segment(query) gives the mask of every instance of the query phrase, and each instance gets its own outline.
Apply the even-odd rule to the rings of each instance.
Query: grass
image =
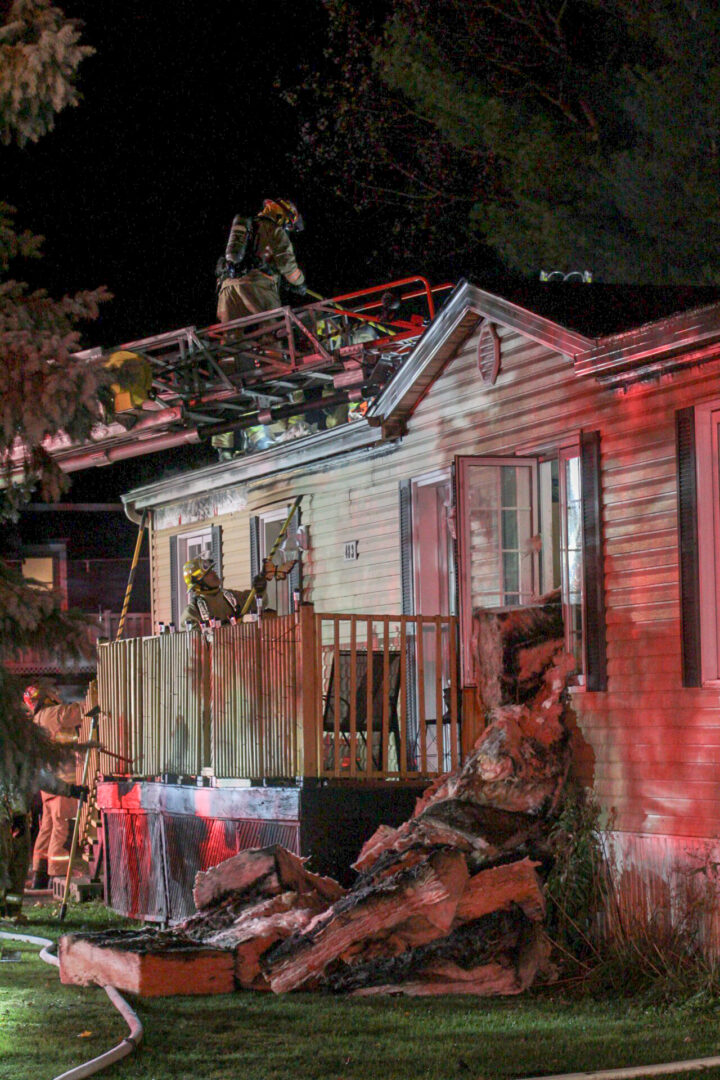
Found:
[[[249,993],[147,1000],[133,1003],[146,1029],[141,1050],[104,1074],[111,1080],[368,1080],[495,1080],[678,1060],[720,1053],[720,1002],[705,1002],[701,1010],[679,1000],[675,1005],[649,1006],[638,1000],[575,998],[557,988],[515,998],[494,1000],[463,997],[358,999],[301,994],[279,997]],[[20,946],[23,962],[0,964],[0,1077],[4,1080],[45,1080],[104,1051],[124,1036],[128,1029],[100,989],[61,986],[56,970],[40,961],[34,946]],[[29,909],[30,924],[17,931],[55,938],[65,931],[124,923],[99,905],[78,905],[60,928],[50,908]],[[704,1080],[720,1080],[720,1069],[704,1072]],[[2,942],[6,950],[17,946]]]

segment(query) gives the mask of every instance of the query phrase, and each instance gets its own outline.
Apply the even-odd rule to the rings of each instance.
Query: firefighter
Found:
[[[46,888],[50,878],[66,876],[73,822],[76,811],[76,803],[64,785],[75,785],[75,761],[72,755],[56,768],[55,776],[61,784],[53,785],[47,775],[40,778],[42,802],[42,819],[33,850],[33,888]],[[87,748],[88,744],[80,744],[78,734],[82,719],[80,703],[62,704],[55,690],[32,685],[27,687],[23,696],[24,704],[34,719],[57,745],[76,749]],[[47,788],[55,788],[57,794]]]
[[[234,217],[224,258],[219,261],[220,286],[217,311],[218,322],[224,322],[280,307],[280,281],[295,300],[305,297],[305,277],[297,263],[290,235],[303,230],[302,217],[293,203],[285,199],[266,199],[259,215],[253,218]]]
[[[5,888],[0,889],[0,915],[20,919],[25,886],[31,859],[31,815],[24,800],[19,797],[12,800],[4,793],[0,800],[0,851],[6,870]],[[90,790],[84,786],[66,782],[49,770],[42,769],[36,774],[30,798],[38,790],[43,795],[66,797],[76,806],[78,798],[87,798]],[[45,889],[50,882],[46,871],[35,871],[31,886],[36,889]]]
[[[216,619],[223,623],[229,622],[231,618],[239,618],[251,590],[239,592],[235,590],[223,588],[219,577],[215,570],[213,561],[198,555],[184,564],[183,571],[184,580],[188,588],[188,604],[182,614],[180,622],[181,629],[190,630],[198,629]],[[264,594],[266,586],[266,578],[260,573],[253,582],[257,597]],[[249,611],[257,611],[257,606],[254,599]]]
[[[280,307],[283,301],[296,302],[305,297],[306,291],[304,274],[297,263],[290,235],[303,230],[303,221],[295,205],[287,199],[266,199],[259,215],[253,218],[234,217],[225,253],[218,263],[219,292],[217,310],[217,320],[221,323]],[[242,449],[242,435],[234,432],[212,437],[212,445],[218,449],[220,460],[228,459]],[[275,443],[274,435],[262,426],[250,428],[246,435],[248,449],[263,449]],[[284,294],[281,301],[281,286]]]

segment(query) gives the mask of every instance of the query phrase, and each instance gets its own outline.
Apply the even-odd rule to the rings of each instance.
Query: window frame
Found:
[[[524,455],[509,456],[489,455],[459,455],[454,458],[453,471],[453,486],[456,510],[457,548],[456,564],[460,637],[460,657],[462,685],[467,687],[475,685],[470,643],[472,638],[472,618],[471,585],[467,559],[470,522],[466,510],[467,506],[468,474],[471,468],[482,466],[497,467],[507,466],[526,468],[530,470],[531,498],[531,536],[536,534],[538,522],[537,458]],[[537,554],[532,552],[532,581],[538,581]],[[486,609],[496,611],[508,610],[503,605]]]
[[[459,609],[461,670],[465,687],[474,685],[470,651],[472,620],[466,559],[466,517],[463,494],[467,484],[459,481],[466,467],[461,462],[518,465],[524,460],[533,461],[535,470],[532,489],[533,535],[537,533],[539,522],[539,469],[542,462],[557,458],[562,510],[559,539],[563,560],[567,552],[567,505],[564,470],[567,459],[579,457],[581,501],[581,618],[582,648],[580,652],[582,669],[574,679],[576,687],[595,692],[607,691],[607,652],[604,573],[604,545],[601,488],[600,432],[596,431],[577,431],[558,438],[524,446],[513,456],[482,455],[455,459],[453,484],[457,519],[457,566]],[[563,620],[567,642],[571,630],[566,602],[566,587],[563,583]],[[533,580],[539,588],[539,554],[533,556]],[[566,581],[566,568],[562,567],[562,580]]]
[[[251,573],[253,578],[262,570],[263,562],[272,545],[267,545],[265,529],[267,524],[277,521],[284,522],[292,506],[292,500],[260,511],[250,519],[250,527]],[[298,545],[296,565],[283,582],[275,582],[275,596],[277,600],[279,591],[284,585],[282,606],[287,606],[287,610],[277,614],[292,614],[296,611],[295,594],[302,594],[302,548]],[[268,596],[273,583],[268,581],[264,602],[267,607],[275,607]],[[294,514],[296,530],[300,528],[301,520],[299,506]]]
[[[28,559],[51,559],[53,581],[44,591],[52,591],[60,598],[60,610],[67,611],[69,606],[67,543],[63,541],[51,541],[41,544],[22,544],[19,567],[21,572],[25,577],[25,564]]]
[[[183,565],[189,560],[188,547],[196,538],[207,537],[207,542],[200,550],[209,552],[209,557],[213,559],[217,573],[222,580],[221,527],[210,524],[204,524],[175,535],[170,540],[170,563],[171,621],[179,630],[180,617],[186,605],[187,590],[183,576]]]

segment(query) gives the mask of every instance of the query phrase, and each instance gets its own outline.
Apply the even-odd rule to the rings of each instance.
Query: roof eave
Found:
[[[594,341],[501,297],[474,286],[466,280],[461,280],[399,371],[387,386],[367,414],[371,423],[384,425],[392,418],[405,418],[411,414],[429,387],[463,342],[484,319],[524,334],[535,341],[572,358],[592,348]]]
[[[187,472],[134,489],[121,496],[126,513],[133,519],[136,512],[157,507],[238,484],[243,484],[333,458],[338,455],[373,448],[384,441],[382,431],[370,427],[366,421],[361,420],[274,447],[268,450]]]
[[[651,368],[658,372],[711,358],[720,346],[720,304],[712,304],[637,327],[623,333],[598,338],[591,348],[575,356],[575,370],[578,375],[592,375],[606,379],[615,376],[640,377]]]

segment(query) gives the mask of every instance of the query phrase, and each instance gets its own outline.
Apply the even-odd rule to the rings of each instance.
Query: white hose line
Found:
[[[629,1067],[595,1071],[564,1074],[545,1075],[541,1077],[525,1078],[525,1080],[628,1080],[632,1078],[667,1075],[668,1074],[703,1070],[720,1066],[720,1056],[715,1056],[653,1065]]]
[[[143,1036],[143,1027],[137,1015],[120,993],[113,986],[107,985],[103,987],[109,999],[128,1025],[130,1032],[121,1042],[106,1052],[57,1076],[53,1080],[82,1080],[121,1060],[133,1052],[141,1043]],[[46,962],[59,968],[59,958],[47,950],[55,943],[50,939],[31,935],[0,931],[0,938],[44,946],[39,957]]]

